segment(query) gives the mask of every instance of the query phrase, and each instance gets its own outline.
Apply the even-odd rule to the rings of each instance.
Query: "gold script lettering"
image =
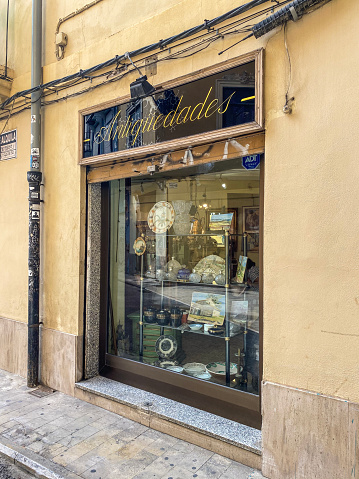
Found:
[[[154,131],[161,127],[162,125],[163,124],[159,124],[159,126],[155,126],[157,125],[157,122],[159,122],[163,119],[164,115],[162,114],[160,114],[156,119],[154,123],[153,128]]]
[[[212,106],[212,105],[216,107],[218,103],[218,99],[214,99],[208,106],[205,113],[205,117],[207,118],[213,113],[215,112],[212,112],[211,114],[207,115],[207,113]]]
[[[211,87],[208,92],[206,97],[203,103],[199,103],[194,107],[190,116],[190,120],[192,121],[199,120],[204,117],[202,115],[202,117],[200,116],[203,110],[209,96],[212,90],[212,87]],[[193,118],[193,116],[198,106],[201,106],[201,108],[196,118]]]

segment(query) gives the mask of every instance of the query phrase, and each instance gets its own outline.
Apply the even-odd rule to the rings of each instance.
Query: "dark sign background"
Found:
[[[89,157],[122,150],[159,143],[165,141],[252,122],[255,118],[255,61],[197,80],[176,87],[148,97],[96,112],[85,116],[83,138],[83,157]]]

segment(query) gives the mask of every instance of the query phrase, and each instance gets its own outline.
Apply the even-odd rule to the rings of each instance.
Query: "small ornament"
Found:
[[[199,273],[198,274],[194,268],[193,270],[189,277],[189,281],[193,283],[200,283],[201,281],[201,275]]]
[[[225,275],[221,273],[219,274],[215,277],[215,280],[216,284],[220,285],[224,285],[225,283]]]
[[[135,241],[133,247],[134,251],[137,256],[139,256],[143,255],[146,250],[146,244],[145,240],[141,237],[138,237]]]

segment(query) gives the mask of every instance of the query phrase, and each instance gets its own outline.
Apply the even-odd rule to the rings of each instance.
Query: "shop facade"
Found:
[[[200,72],[184,79],[178,78],[157,94],[107,107],[96,106],[81,112],[80,128],[83,132],[83,155],[79,163],[90,165],[88,173],[89,192],[101,190],[101,218],[92,218],[91,223],[101,224],[101,237],[96,250],[90,250],[89,269],[93,262],[92,257],[103,257],[98,276],[91,276],[100,294],[96,301],[103,306],[98,312],[100,372],[128,384],[193,405],[258,428],[261,424],[260,407],[260,324],[259,309],[260,218],[262,214],[260,207],[260,163],[264,153],[264,137],[262,125],[262,50]],[[252,284],[248,278],[250,265],[257,274]]]
[[[355,478],[359,390],[357,342],[358,273],[356,152],[358,148],[356,76],[359,70],[355,46],[357,4],[352,0],[334,0],[263,36],[234,44],[248,33],[239,29],[271,15],[270,5],[257,6],[234,18],[181,42],[131,57],[155,89],[148,97],[130,99],[130,86],[140,76],[128,58],[98,71],[104,75],[86,79],[43,97],[41,153],[43,160],[40,321],[41,353],[40,360],[41,382],[57,390],[83,398],[76,384],[99,375],[262,430],[262,471],[269,478]],[[51,1],[44,9],[43,84],[104,62],[119,52],[133,51],[234,9],[233,2],[194,2],[158,2],[155,16],[144,1],[136,11],[110,0],[88,8],[83,39],[79,33],[80,16],[65,23],[68,42],[61,62],[54,57],[52,38],[54,25],[74,8],[69,2],[59,6]],[[26,377],[27,319],[27,261],[28,221],[26,172],[29,168],[31,118],[28,108],[13,114],[1,110],[0,129],[17,132],[17,157],[0,162],[1,241],[0,322],[3,333],[0,339],[0,367]],[[9,57],[14,76],[9,92],[1,82],[1,100],[29,87],[30,57],[24,62],[24,47],[31,36],[31,22],[25,2],[20,2],[29,18],[14,33],[20,10],[14,10],[9,23],[17,42],[10,43]],[[118,7],[121,20],[110,15]],[[198,42],[216,36],[207,44]]]

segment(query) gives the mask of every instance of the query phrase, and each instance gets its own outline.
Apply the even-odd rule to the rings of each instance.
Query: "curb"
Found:
[[[62,466],[51,461],[33,452],[28,450],[24,447],[13,443],[7,439],[0,437],[0,455],[5,457],[21,468],[35,475],[35,477],[42,479],[84,479],[79,476],[70,472]]]

